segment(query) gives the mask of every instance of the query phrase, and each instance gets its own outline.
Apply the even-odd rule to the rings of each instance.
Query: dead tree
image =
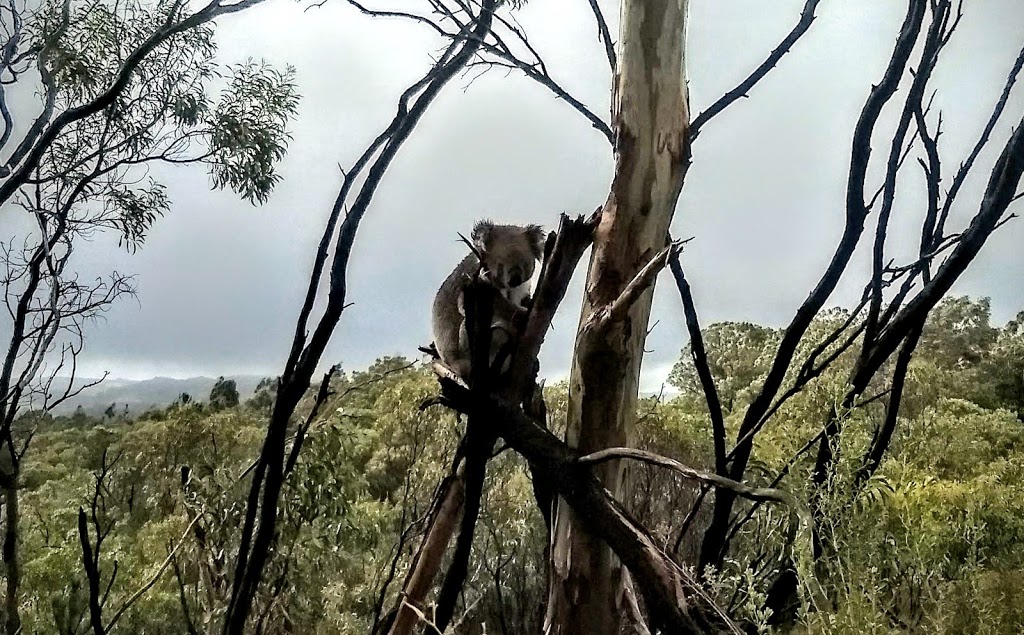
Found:
[[[592,3],[610,65],[619,79],[618,99],[627,106],[617,109],[614,132],[605,136],[617,146],[617,176],[602,215],[594,219],[599,225],[575,360],[573,386],[575,410],[570,411],[570,446],[579,443],[594,450],[627,444],[635,408],[642,345],[650,309],[650,286],[672,252],[665,248],[667,231],[689,159],[689,144],[700,126],[748,92],[768,72],[810,26],[817,1],[808,0],[797,26],[750,76],[714,104],[689,127],[683,75],[683,44],[685,1],[659,4],[653,32],[641,26],[639,5],[624,8],[638,13],[623,23],[625,70],[618,74],[618,60],[601,10]],[[586,524],[573,533],[575,546],[564,541],[571,523],[571,505],[562,504],[555,550],[547,629],[578,629],[582,632],[617,630],[621,577],[615,560],[601,539],[589,538]],[[434,504],[445,511],[429,528],[406,581],[390,632],[399,635],[409,632],[417,615],[426,615],[425,598],[460,508],[454,499],[462,494],[463,472],[451,476],[458,485]],[[539,283],[537,307],[550,307],[539,299],[565,283],[589,240],[579,239],[580,221],[567,225],[564,220]],[[533,314],[520,344],[524,356],[536,355],[548,323]],[[621,468],[613,458],[599,468],[614,491]],[[507,56],[479,62],[524,69],[525,63],[508,63]],[[535,472],[535,483],[550,484],[556,476]],[[565,99],[593,123],[593,115],[570,98]],[[544,66],[544,78],[526,74],[552,89]],[[512,404],[523,405],[522,395],[513,393]],[[651,67],[661,69],[653,81],[647,73]],[[444,608],[442,627],[450,617],[450,606]],[[589,591],[585,602],[578,593],[581,587]],[[721,615],[709,603],[708,614]],[[586,431],[573,430],[573,425],[586,425]],[[541,495],[539,502],[543,512],[547,503]],[[579,245],[577,250],[557,245]]]
[[[600,632],[618,628],[610,617],[623,579],[612,553],[630,570],[654,626],[669,632],[736,631],[736,625],[703,593],[699,581],[664,552],[604,488],[616,489],[620,460],[633,459],[664,466],[716,490],[714,528],[705,535],[703,564],[719,562],[745,518],[733,524],[732,508],[738,499],[783,501],[794,510],[793,528],[810,527],[799,503],[775,489],[759,490],[742,484],[754,437],[783,403],[824,371],[844,351],[861,341],[863,360],[852,383],[860,395],[861,373],[874,373],[901,345],[910,359],[916,328],[1004,218],[1020,176],[1019,132],[1013,135],[996,167],[980,212],[966,232],[948,237],[942,230],[949,209],[932,203],[918,258],[904,268],[885,263],[885,241],[897,175],[908,153],[907,131],[912,120],[929,153],[925,174],[938,179],[938,164],[922,98],[932,66],[956,23],[947,1],[931,3],[932,23],[922,43],[925,1],[910,0],[908,14],[883,81],[871,91],[855,135],[846,208],[847,224],[831,264],[785,333],[765,385],[746,414],[739,437],[730,451],[711,374],[704,372],[696,309],[679,262],[674,267],[715,432],[716,474],[702,474],[667,459],[616,446],[628,443],[643,336],[653,276],[674,256],[665,235],[687,162],[689,145],[709,119],[750,91],[809,28],[818,2],[808,0],[797,25],[754,73],[688,125],[682,78],[682,49],[685,2],[661,3],[655,13],[665,19],[637,21],[639,6],[625,5],[620,56],[611,48],[607,26],[600,29],[619,88],[614,126],[606,126],[617,153],[617,175],[607,204],[584,240],[567,238],[589,223],[563,223],[548,252],[537,298],[514,358],[510,387],[525,387],[522,360],[534,360],[549,323],[545,312],[557,305],[568,277],[554,264],[562,258],[570,273],[591,239],[595,247],[576,355],[573,389],[580,398],[570,416],[579,426],[564,444],[524,412],[524,393],[509,387],[464,387],[442,372],[445,403],[469,415],[469,435],[485,417],[496,434],[527,459],[538,478],[553,486],[563,501],[555,520],[556,545],[594,575],[589,626]],[[431,3],[440,20],[412,13],[372,10],[352,2],[365,13],[422,22],[453,41],[436,67],[403,98],[398,118],[355,164],[356,175],[380,152],[338,233],[327,309],[307,343],[306,327],[341,211],[353,185],[348,173],[319,251],[264,450],[256,470],[235,583],[230,632],[240,632],[247,610],[243,600],[255,585],[271,541],[287,422],[344,307],[344,277],[355,230],[388,163],[419,118],[412,97],[425,95],[451,77],[449,62],[517,68],[564,99],[604,133],[600,119],[558,88],[542,64],[522,63],[512,49],[481,25],[491,13],[470,3],[454,9]],[[451,620],[451,600],[463,578],[486,461],[479,463],[479,452],[493,436],[476,443],[438,496],[432,521],[389,624],[391,633],[406,633],[427,610],[424,603],[465,502],[456,554],[440,595],[442,623]],[[798,369],[795,383],[783,390],[806,330],[834,289],[864,231],[869,211],[879,210],[873,253],[873,277],[853,318],[819,344]],[[885,181],[875,197],[865,196],[871,137],[884,107],[891,101],[919,41],[923,52],[887,162]],[[549,626],[555,629],[587,628],[573,625],[567,606],[579,600],[580,578],[564,568],[565,577],[553,584]],[[824,446],[841,431],[843,413],[838,413],[807,447]],[[646,82],[657,58],[680,71],[664,73],[657,90]],[[556,541],[573,518],[584,539],[574,546]],[[614,406],[588,417],[590,401],[607,393]],[[927,264],[947,250],[951,255],[933,276]],[[921,292],[909,300],[914,278],[926,281]],[[879,430],[874,448],[885,446],[888,425]],[[598,343],[610,334],[620,337],[615,347]],[[820,450],[823,468],[830,469],[829,449]],[[598,376],[601,368],[617,371],[611,381]],[[875,449],[864,463],[869,472],[878,457]],[[633,112],[638,103],[666,105]],[[559,240],[584,247],[559,249]],[[974,152],[962,170],[965,175],[977,156]],[[664,130],[655,129],[654,121],[670,122]],[[592,424],[597,433],[581,432]]]
[[[696,482],[729,489],[750,500],[782,502],[793,512],[792,530],[809,529],[810,516],[797,501],[782,491],[767,489],[757,490],[721,477],[691,469],[667,457],[619,446],[583,455],[548,432],[543,422],[530,416],[536,357],[557,307],[563,299],[570,277],[599,224],[599,213],[586,220],[562,218],[558,232],[549,238],[536,295],[514,350],[510,372],[487,385],[489,392],[473,385],[467,387],[439,362],[434,366],[442,380],[442,403],[468,415],[467,440],[477,433],[499,437],[528,461],[535,480],[547,484],[570,506],[581,527],[609,546],[629,569],[646,606],[652,626],[670,633],[741,632],[726,614],[708,597],[691,571],[678,565],[601,483],[594,468],[614,460],[636,460],[661,466]],[[390,634],[409,633],[420,618],[428,621],[428,631],[443,631],[453,607],[441,605],[453,568],[465,566],[466,553],[457,547],[433,615],[425,603],[429,582],[439,567],[447,535],[454,531],[462,492],[478,488],[469,466],[475,461],[487,462],[489,448],[485,444],[474,457],[466,442],[464,469],[449,477],[459,486],[442,489],[435,500],[435,513],[388,624]],[[608,315],[623,315],[678,248],[674,243],[662,250],[640,271]],[[467,309],[467,323],[474,355],[483,350],[486,356],[489,318]],[[459,544],[470,543],[479,503],[467,496],[459,534]],[[648,621],[636,608],[640,625]],[[479,306],[481,300],[467,300],[470,306]]]
[[[660,268],[649,268],[664,247],[690,157],[690,136],[684,60],[687,0],[666,0],[657,2],[623,2],[612,123],[616,163],[611,189],[596,230],[570,377],[567,443],[583,454],[632,445],[642,354],[650,315],[654,278]],[[618,633],[620,616],[626,613],[622,600],[623,572],[608,546],[579,525],[566,501],[556,508],[545,632],[554,633]],[[623,494],[623,462],[609,461],[596,470],[603,484],[615,498]]]
[[[582,598],[579,571],[564,567],[552,586],[548,630],[600,632],[618,629],[614,608],[623,580],[616,558],[629,570],[653,626],[667,632],[737,631],[737,625],[706,595],[697,576],[674,561],[605,489],[616,489],[621,460],[640,460],[670,469],[716,491],[713,527],[705,535],[701,564],[717,564],[726,555],[730,540],[763,501],[781,501],[792,509],[791,531],[803,534],[812,527],[812,515],[786,493],[743,485],[755,437],[784,403],[825,371],[843,351],[859,346],[861,360],[851,380],[851,406],[886,360],[898,351],[896,379],[904,374],[920,327],[928,312],[976,255],[987,238],[1005,219],[1022,171],[1020,129],[1013,133],[995,167],[978,215],[964,233],[944,232],[950,205],[992,131],[1006,102],[1005,93],[975,150],[958,171],[946,200],[939,197],[938,129],[930,131],[925,97],[928,77],[959,18],[947,1],[909,0],[907,15],[882,82],[871,90],[855,132],[846,205],[847,223],[831,263],[783,336],[765,384],[745,414],[739,436],[730,450],[689,284],[665,234],[685,171],[689,145],[709,120],[750,91],[810,27],[818,2],[807,0],[797,25],[753,73],[689,124],[682,81],[683,1],[656,5],[658,20],[636,21],[639,4],[624,5],[623,35],[617,55],[600,11],[594,10],[618,86],[616,119],[609,127],[558,87],[520,29],[510,28],[537,62],[523,62],[505,40],[477,38],[478,48],[469,65],[504,66],[522,71],[572,105],[615,145],[618,171],[607,204],[592,221],[565,221],[550,243],[532,311],[513,356],[513,370],[506,386],[464,387],[441,368],[443,403],[469,415],[468,436],[486,419],[492,428],[452,472],[435,502],[432,518],[397,604],[383,630],[398,635],[410,632],[419,619],[429,617],[426,601],[456,527],[460,537],[439,598],[440,628],[452,618],[452,598],[463,580],[486,463],[479,452],[497,435],[527,459],[538,481],[552,485],[561,499],[555,530],[556,548],[573,555],[571,563],[594,574],[587,582],[596,593]],[[618,446],[628,443],[647,308],[654,275],[672,259],[701,382],[706,394],[715,436],[715,474],[702,474],[665,458]],[[591,240],[595,247],[577,347],[573,379],[574,403],[569,444],[558,440],[527,412],[528,361],[533,362],[571,273]],[[919,252],[911,263],[899,267],[886,260],[885,242],[899,173],[918,138],[928,154],[922,161],[928,181],[929,202]],[[832,293],[865,232],[870,211],[876,211],[872,277],[853,316],[800,361],[795,357],[810,325]],[[886,106],[891,103],[917,49],[921,52],[886,161],[883,183],[871,197],[866,190],[872,136]],[[369,200],[361,194],[341,230],[338,245],[330,303],[335,320],[321,320],[309,344],[329,335],[343,306],[345,267],[354,229]],[[352,2],[366,14],[417,21],[454,40],[480,23],[467,4],[455,10],[434,3],[439,20],[412,13],[374,10]],[[847,413],[828,414],[824,428],[794,459],[816,446],[824,475],[832,468],[831,445]],[[878,466],[896,422],[897,397],[863,464],[864,479]],[[306,361],[304,328],[315,297],[312,290],[301,316],[288,373]],[[311,291],[322,272],[338,212],[337,207],[319,252]],[[361,170],[404,124],[398,120],[356,165]],[[678,71],[655,75],[658,87],[648,83],[655,59],[663,59],[662,71],[678,61]],[[557,543],[573,521],[581,538],[576,544]],[[740,498],[754,501],[738,521],[733,509]],[[932,273],[936,257],[948,253],[947,260]],[[593,402],[609,406],[594,415]],[[601,370],[615,370],[611,380],[601,376]],[[1020,64],[1006,86],[1009,93]],[[915,280],[924,286],[912,296]],[[574,603],[594,609],[585,614]]]
[[[622,4],[618,58],[608,55],[615,72],[613,119],[616,172],[595,239],[573,360],[567,428],[567,442],[584,453],[632,444],[639,376],[653,289],[646,286],[639,298],[632,298],[633,286],[643,274],[656,275],[643,269],[664,244],[690,160],[690,144],[703,125],[753,88],[811,26],[817,1],[808,0],[795,27],[752,73],[690,123],[685,63],[686,0],[676,0],[652,4],[626,1]],[[554,531],[546,633],[617,633],[620,616],[628,613],[622,570],[607,548],[573,523],[572,511],[561,506]],[[601,481],[617,497],[624,491],[622,462],[614,461],[602,467]],[[605,23],[598,9],[594,8],[600,26]]]

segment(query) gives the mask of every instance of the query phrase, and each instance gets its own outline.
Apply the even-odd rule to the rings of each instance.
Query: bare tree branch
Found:
[[[614,43],[611,38],[610,32],[602,10],[599,4],[598,0],[588,0],[597,23],[599,40],[603,43],[610,70],[614,74],[617,69],[617,63]]]
[[[606,542],[629,569],[644,596],[654,626],[673,633],[701,635],[723,631],[740,634],[740,630],[706,594],[690,573],[677,565],[657,544],[651,535],[615,501],[592,473],[590,464],[580,463],[576,454],[566,444],[506,403],[493,397],[477,396],[450,381],[441,379],[444,392],[460,411],[470,415],[483,415],[512,448],[537,467],[574,511],[587,530]]]
[[[810,527],[810,515],[791,494],[774,488],[755,488],[731,479],[691,468],[673,459],[643,450],[632,448],[610,448],[579,457],[578,462],[583,465],[591,465],[622,458],[635,460],[667,468],[686,479],[708,484],[720,489],[726,489],[743,498],[755,501],[771,501],[780,502],[786,505],[799,515],[806,525]]]
[[[9,165],[11,172],[0,186],[0,204],[6,203],[20,187],[26,183],[32,171],[36,169],[44,154],[50,147],[62,130],[71,124],[101,111],[112,103],[124,91],[140,63],[161,44],[176,35],[194,28],[221,16],[241,11],[257,4],[264,0],[240,0],[233,4],[224,4],[219,0],[214,0],[199,11],[179,22],[166,25],[156,31],[126,58],[114,81],[105,91],[89,102],[69,109],[56,116],[39,135],[38,140],[31,142],[31,149],[19,163]]]
[[[676,286],[681,298],[690,341],[691,354],[706,401],[711,422],[715,455],[716,474],[726,476],[728,468],[726,456],[726,432],[722,406],[709,364],[697,315],[689,284],[686,279],[678,255],[674,254],[670,257],[669,262]]]
[[[781,59],[809,29],[815,17],[814,12],[821,0],[807,0],[803,8],[799,21],[763,62],[746,78],[734,88],[726,93],[694,119],[690,127],[691,139],[695,140],[704,124],[739,99],[748,97],[749,91],[775,67]]]
[[[685,241],[677,241],[669,244],[648,261],[625,287],[617,298],[611,303],[599,310],[594,312],[583,326],[582,330],[598,330],[605,329],[612,324],[625,318],[633,305],[642,293],[652,286],[657,275],[668,263],[673,254],[678,254]]]
[[[972,168],[977,158],[988,142],[991,134],[999,120],[1008,101],[1010,93],[1015,85],[1018,76],[1024,65],[1024,48],[1022,48],[1008,76],[1002,92],[994,107],[990,117],[977,142],[968,156],[961,165],[953,179],[949,190],[946,195],[935,231],[938,236],[944,236],[944,229],[950,210],[961,188]]]
[[[368,169],[366,177],[337,233],[326,307],[307,343],[306,328],[338,217],[344,208],[353,182],[347,175],[335,203],[318,251],[310,286],[298,320],[293,345],[285,367],[258,464],[253,475],[242,530],[231,595],[224,624],[224,635],[241,635],[249,618],[253,598],[274,540],[278,502],[284,474],[284,446],[288,422],[299,400],[304,393],[345,306],[347,268],[357,229],[387,168],[424,113],[442,89],[476,54],[480,41],[490,30],[497,0],[485,0],[477,19],[465,41],[454,41],[442,57],[423,78],[404,93],[399,103],[399,112],[383,134],[375,140],[359,160],[359,166],[366,165],[379,147],[380,153]]]
[[[771,405],[788,371],[799,344],[811,323],[838,283],[850,260],[863,232],[867,211],[864,190],[871,150],[871,138],[883,108],[895,94],[920,32],[927,4],[926,0],[910,0],[890,61],[880,82],[870,92],[855,128],[851,151],[851,163],[846,196],[846,225],[832,259],[816,286],[798,310],[784,333],[761,390],[746,411],[737,436],[742,439],[758,424]],[[700,567],[716,563],[724,556],[726,533],[735,496],[727,490],[717,490],[713,518],[701,549]],[[741,480],[752,450],[752,436],[750,440],[736,446],[729,475],[735,480]]]

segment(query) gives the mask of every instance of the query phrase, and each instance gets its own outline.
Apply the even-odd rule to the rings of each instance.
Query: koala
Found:
[[[518,314],[525,310],[530,296],[530,282],[535,270],[536,262],[542,257],[545,235],[540,225],[498,225],[485,219],[475,224],[471,234],[471,242],[475,252],[467,255],[443,282],[434,299],[432,311],[432,329],[436,348],[443,362],[461,378],[467,380],[471,372],[470,363],[469,337],[465,325],[465,314],[462,288],[465,281],[476,277],[492,286],[499,292],[497,305],[493,307],[491,348],[488,361],[493,364],[498,352],[515,334],[515,321]],[[503,371],[507,370],[508,359]]]

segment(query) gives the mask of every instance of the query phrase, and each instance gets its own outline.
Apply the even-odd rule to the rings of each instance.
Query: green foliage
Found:
[[[298,98],[294,81],[294,69],[290,66],[282,73],[264,63],[256,64],[250,59],[247,63],[231,68],[232,74],[229,84],[212,113],[209,140],[212,157],[211,174],[214,188],[230,187],[248,200],[263,203],[280,178],[273,167],[284,157],[289,136],[285,129],[288,120],[297,113]]]
[[[255,388],[253,397],[248,400],[247,405],[252,408],[269,414],[276,398],[277,391],[279,382],[279,378],[268,378],[261,379]]]
[[[1017,412],[991,402],[1008,380],[1001,371],[1018,363],[1007,353],[1020,344],[1020,319],[989,333],[986,304],[958,299],[929,326],[928,341],[912,362],[905,410],[882,468],[854,495],[854,474],[882,413],[884,399],[851,413],[837,446],[838,470],[820,495],[820,526],[826,557],[812,563],[807,540],[790,541],[790,513],[778,504],[761,506],[734,537],[724,567],[706,572],[710,594],[755,633],[780,632],[765,604],[775,575],[788,560],[799,573],[796,634],[1017,633],[1024,629],[1024,431]],[[23,465],[23,608],[27,632],[81,632],[85,592],[75,520],[78,506],[87,502],[104,453],[123,456],[111,476],[104,517],[114,525],[101,557],[101,580],[107,585],[117,560],[107,615],[151,577],[176,544],[176,563],[126,616],[118,628],[125,632],[182,633],[187,614],[200,633],[215,633],[226,600],[252,463],[260,447],[277,380],[267,378],[250,401],[206,407],[186,399],[138,418],[26,417],[19,430],[38,429]],[[383,358],[366,370],[335,375],[331,396],[313,422],[282,494],[280,534],[255,604],[265,632],[368,634],[376,617],[392,607],[422,533],[434,490],[452,463],[462,425],[441,407],[418,408],[437,388],[431,372],[402,358]],[[546,533],[534,500],[528,469],[514,452],[504,451],[491,461],[464,601],[467,613],[456,633],[538,632],[546,581]],[[694,563],[710,509],[706,503],[682,533],[682,524],[701,490],[667,471],[630,463],[630,488],[624,504],[680,562]],[[759,437],[747,479],[756,486],[769,483],[843,395],[850,359],[844,358],[783,407]],[[711,428],[701,394],[685,393],[670,401],[641,401],[637,444],[704,470],[713,468]],[[767,330],[729,325],[712,331],[740,338],[716,364],[744,377],[730,383],[738,396],[755,383],[776,338]],[[781,485],[806,502],[813,496],[807,478],[814,457],[804,455]],[[564,382],[545,389],[554,428],[564,418],[567,390]],[[807,351],[848,314],[834,310],[813,325]],[[298,408],[302,414],[312,406],[312,389]],[[741,408],[730,415],[733,435]]]
[[[966,368],[977,364],[998,337],[999,330],[989,324],[991,311],[989,298],[985,298],[975,301],[965,297],[949,297],[940,302],[931,313],[921,338],[921,347],[935,363],[948,368]]]
[[[725,322],[714,324],[703,330],[703,336],[709,364],[724,409],[730,411],[739,406],[738,399],[755,386],[767,371],[773,352],[781,333],[777,330],[746,322]],[[693,395],[704,394],[692,359],[687,348],[670,373],[668,382],[685,393]]]
[[[227,380],[222,376],[217,379],[211,390],[209,397],[209,401],[211,408],[217,410],[225,408],[229,408],[237,406],[239,402],[239,396],[235,379]]]
[[[990,325],[989,301],[948,297],[934,312],[910,367],[901,413],[891,446],[881,469],[860,488],[853,477],[885,410],[884,381],[867,391],[884,397],[850,413],[836,446],[837,468],[824,489],[816,492],[808,487],[813,451],[795,462],[781,485],[809,502],[814,495],[822,512],[819,522],[825,553],[812,572],[824,595],[815,597],[811,586],[799,589],[803,597],[798,632],[827,634],[894,633],[1017,633],[1024,629],[1017,590],[1024,562],[1018,546],[1024,538],[1024,427],[1019,416],[1014,370],[1019,369],[1020,321],[1015,319],[1000,329]],[[712,573],[716,598],[756,631],[765,631],[771,616],[763,613],[763,598],[777,573],[783,546],[778,533],[787,526],[782,509],[761,508],[734,538],[725,568]],[[784,405],[759,436],[748,478],[753,484],[769,484],[804,442],[816,433],[828,412],[842,400],[853,359],[849,351],[830,369]],[[838,310],[817,319],[797,356],[798,361],[847,314]],[[752,373],[750,338],[740,335],[735,346],[727,346],[734,363]],[[692,412],[702,413],[703,401],[683,394],[681,403],[692,403]],[[738,506],[742,515],[750,504]]]
[[[978,373],[987,380],[979,383],[974,397],[977,402],[990,408],[1004,408],[1016,413],[1019,420],[1024,422],[1024,310],[1000,330],[995,342],[986,352],[978,366]]]
[[[129,250],[140,246],[153,222],[168,211],[171,203],[162,185],[148,177],[148,164],[157,161],[206,164],[216,188],[229,187],[248,201],[263,203],[279,179],[275,168],[284,155],[289,135],[285,128],[296,113],[298,100],[292,67],[280,71],[264,63],[247,62],[222,68],[214,61],[217,51],[211,24],[185,30],[161,43],[136,66],[126,85],[109,107],[65,127],[45,154],[34,179],[45,185],[34,199],[39,210],[67,215],[74,221],[64,231],[84,233],[112,230]],[[54,113],[71,110],[101,96],[118,80],[127,57],[174,17],[167,12],[180,10],[176,3],[151,3],[140,0],[48,1],[28,16],[25,28],[44,74],[44,86],[52,96]]]

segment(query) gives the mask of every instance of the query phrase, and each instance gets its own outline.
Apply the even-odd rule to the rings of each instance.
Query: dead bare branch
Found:
[[[678,255],[686,241],[677,241],[669,244],[648,261],[627,285],[613,302],[594,312],[583,326],[581,330],[600,330],[608,328],[611,324],[624,319],[641,294],[651,287],[657,275],[668,263],[673,254]]]
[[[610,70],[614,74],[617,68],[617,63],[614,43],[611,38],[610,32],[602,10],[597,0],[588,0],[597,24],[599,41],[603,43]]]
[[[683,306],[685,318],[690,340],[691,354],[702,388],[712,425],[716,472],[722,476],[726,476],[728,468],[726,456],[726,434],[723,410],[708,360],[702,334],[689,284],[685,277],[678,254],[670,256],[669,263]]]
[[[884,106],[891,100],[897,89],[918,39],[927,6],[926,0],[911,0],[890,59],[881,81],[871,89],[855,128],[851,151],[851,163],[846,196],[846,222],[842,236],[827,267],[816,286],[800,307],[784,332],[776,354],[760,391],[746,411],[737,438],[749,440],[735,446],[729,475],[735,480],[741,480],[753,447],[750,431],[757,426],[771,406],[787,374],[798,346],[811,323],[835,288],[848,265],[863,233],[867,210],[865,198],[865,184],[871,152],[871,138]],[[719,563],[724,554],[726,536],[735,495],[727,490],[717,490],[712,523],[705,536],[701,551],[700,566]]]
[[[739,99],[748,97],[749,91],[769,73],[778,63],[781,59],[809,29],[815,18],[814,13],[820,0],[807,0],[803,8],[798,22],[769,55],[752,73],[734,88],[726,93],[694,119],[690,128],[692,141],[696,139],[704,124]]]
[[[587,530],[607,543],[628,568],[643,594],[653,624],[670,632],[695,635],[725,631],[740,634],[740,630],[710,599],[690,573],[677,565],[657,544],[653,538],[606,490],[590,471],[596,460],[586,464],[563,442],[528,418],[518,409],[495,397],[476,395],[442,378],[443,393],[463,412],[470,416],[483,416],[509,445],[538,469],[572,508]]]
[[[477,17],[464,40],[455,40],[423,78],[407,89],[400,99],[396,116],[382,134],[375,139],[344,178],[320,243],[306,296],[297,323],[292,347],[286,363],[259,460],[252,477],[224,630],[224,635],[242,635],[251,611],[253,598],[276,535],[277,508],[284,475],[285,440],[288,422],[302,396],[344,310],[347,287],[345,277],[357,230],[388,167],[425,112],[446,84],[457,75],[476,54],[482,41],[490,31],[497,0],[484,0]],[[335,245],[326,305],[313,333],[307,337],[306,326],[314,305],[331,243]],[[354,185],[356,175],[368,164],[367,174],[351,205],[347,205],[349,191]],[[344,209],[348,211],[335,239],[335,227]]]

